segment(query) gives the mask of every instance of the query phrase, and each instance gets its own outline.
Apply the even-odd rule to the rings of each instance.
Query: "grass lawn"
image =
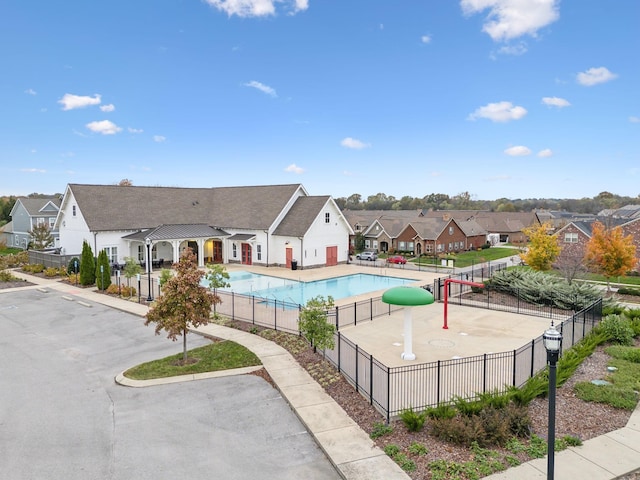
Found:
[[[17,248],[5,247],[4,248],[0,248],[0,256],[4,255],[15,254],[22,252],[23,250]]]
[[[145,380],[189,374],[203,373],[244,367],[261,365],[261,361],[254,353],[242,346],[232,341],[219,341],[211,344],[188,351],[188,357],[198,360],[196,362],[182,366],[178,364],[182,359],[183,355],[182,351],[178,354],[161,359],[141,364],[124,372],[125,377],[137,380]]]
[[[494,247],[477,251],[469,251],[443,257],[448,260],[453,259],[457,268],[470,266],[476,264],[497,260],[515,255],[519,253],[519,250],[513,248],[497,247]],[[420,264],[429,265],[440,264],[441,259],[436,259],[425,257],[410,260],[416,264]]]

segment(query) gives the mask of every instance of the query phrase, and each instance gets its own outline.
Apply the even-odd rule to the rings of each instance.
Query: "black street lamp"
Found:
[[[550,328],[543,333],[543,341],[547,354],[547,361],[549,365],[549,390],[548,394],[549,408],[548,416],[547,463],[547,480],[554,480],[554,462],[555,440],[555,421],[556,387],[556,367],[560,351],[562,339],[562,334],[557,331],[552,321]]]
[[[146,238],[145,243],[146,241],[147,251],[147,262],[148,284],[148,293],[147,302],[152,302],[153,300],[151,288],[151,240],[150,238]]]

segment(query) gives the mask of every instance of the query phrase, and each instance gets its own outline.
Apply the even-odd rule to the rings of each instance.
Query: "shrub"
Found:
[[[640,363],[640,348],[636,348],[628,346],[615,345],[606,348],[604,352],[611,356],[634,363]]]
[[[598,326],[598,331],[604,333],[610,342],[624,345],[632,345],[633,343],[634,332],[629,321],[620,315],[612,314],[604,318]]]
[[[413,442],[408,448],[409,453],[416,455],[425,455],[429,452],[428,451],[427,447],[422,444],[417,442]]]
[[[76,273],[76,264],[77,266],[77,271],[79,274],[80,270],[80,259],[77,257],[73,257],[69,262],[67,266],[67,274],[70,275]]]
[[[45,277],[54,277],[58,276],[59,272],[57,268],[51,267],[44,269],[44,273]]]
[[[393,431],[393,427],[389,425],[382,423],[378,422],[374,424],[372,431],[370,434],[370,438],[375,439],[387,434],[391,433]]]
[[[476,400],[469,400],[459,396],[453,397],[453,402],[456,408],[459,413],[465,416],[471,416],[479,414],[484,408],[483,402]]]
[[[393,458],[394,457],[398,454],[400,453],[400,449],[397,445],[393,444],[389,444],[384,447],[384,453]]]
[[[10,271],[6,270],[0,270],[0,282],[8,282],[20,280],[18,278],[13,275]]]
[[[624,387],[618,387],[615,385],[596,385],[590,382],[578,382],[574,387],[578,398],[586,401],[600,403],[605,403],[614,407],[632,411],[636,405],[638,400],[636,392],[632,388]]]
[[[413,408],[409,408],[402,411],[400,417],[407,429],[411,432],[417,432],[421,430],[424,426],[427,416],[426,412],[415,412]]]
[[[448,404],[440,404],[439,406],[433,407],[428,408],[425,412],[428,417],[434,419],[449,419],[454,417],[458,414],[455,408]]]
[[[626,287],[622,287],[617,290],[617,294],[625,295],[640,296],[640,289],[636,288]]]

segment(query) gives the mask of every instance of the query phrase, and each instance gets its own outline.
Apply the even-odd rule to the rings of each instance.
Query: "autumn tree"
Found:
[[[299,329],[302,334],[311,344],[315,352],[317,348],[324,349],[332,349],[335,345],[334,334],[335,330],[335,326],[327,321],[327,317],[328,311],[334,307],[334,301],[332,296],[328,296],[326,300],[321,294],[307,301],[306,305],[302,308],[299,317]]]
[[[132,257],[125,257],[125,264],[123,268],[123,274],[127,279],[127,287],[130,287],[130,280],[142,272],[142,269],[139,263]]]
[[[636,257],[636,249],[631,235],[624,236],[621,226],[607,229],[601,222],[597,221],[592,224],[592,235],[586,246],[584,261],[591,270],[597,273],[601,274],[607,278],[607,286],[610,290],[610,278],[617,276],[624,275],[635,268],[637,262]]]
[[[47,223],[42,222],[32,228],[32,230],[28,232],[31,238],[32,248],[36,250],[41,250],[54,245],[55,240]]]
[[[527,251],[520,254],[520,258],[533,269],[539,271],[546,271],[551,269],[552,265],[560,253],[560,247],[556,236],[548,233],[551,228],[550,223],[546,222],[539,225],[533,225],[522,230],[529,239],[529,245]]]
[[[220,298],[208,288],[199,284],[205,273],[197,268],[197,258],[189,247],[182,254],[178,263],[173,266],[176,272],[163,286],[163,293],[146,315],[145,326],[155,322],[155,332],[157,336],[163,330],[167,332],[167,338],[176,341],[179,336],[183,336],[183,364],[187,362],[187,334],[190,328],[194,328],[208,324],[212,306],[220,302]]]

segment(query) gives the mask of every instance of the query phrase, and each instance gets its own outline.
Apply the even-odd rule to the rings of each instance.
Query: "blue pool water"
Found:
[[[310,299],[319,295],[326,297],[331,296],[336,300],[344,298],[415,282],[415,279],[400,278],[369,274],[356,274],[309,282],[304,282],[269,276],[243,271],[229,272],[230,277],[228,281],[232,287],[222,289],[237,293],[259,297],[269,300],[274,300],[303,305]]]

